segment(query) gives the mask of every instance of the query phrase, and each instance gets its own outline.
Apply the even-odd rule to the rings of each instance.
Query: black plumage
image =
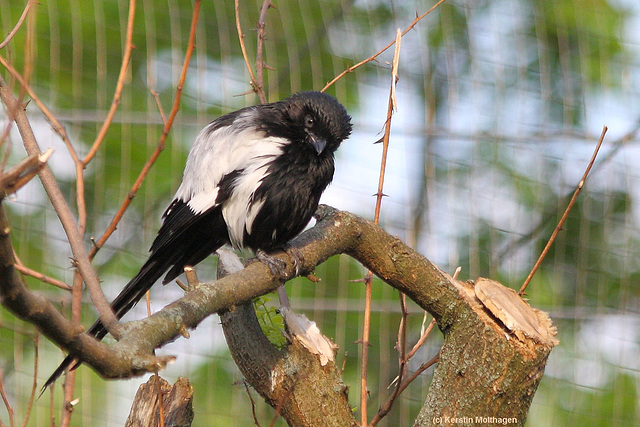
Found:
[[[282,248],[306,226],[317,208],[321,195],[334,176],[334,154],[340,143],[350,135],[352,126],[345,108],[332,97],[321,92],[301,92],[279,102],[244,108],[216,119],[200,132],[190,152],[181,184],[172,202],[163,215],[163,223],[150,249],[151,255],[136,275],[112,302],[113,311],[119,319],[130,310],[162,275],[165,285],[182,273],[185,266],[194,266],[225,244],[265,253]],[[46,382],[44,388],[53,383],[75,360],[70,354]],[[99,319],[87,332],[101,340],[108,333]]]

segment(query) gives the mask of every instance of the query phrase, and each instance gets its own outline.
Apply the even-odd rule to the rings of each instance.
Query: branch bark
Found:
[[[520,299],[525,311],[536,313],[529,320],[541,334],[534,337],[524,327],[507,315],[511,310],[507,297],[484,296],[482,301],[475,293],[474,284],[455,281],[422,256],[371,222],[350,213],[321,205],[316,214],[317,224],[292,241],[292,246],[303,254],[301,273],[306,274],[334,254],[345,253],[357,259],[387,283],[402,292],[433,315],[444,335],[445,341],[430,392],[417,425],[430,425],[439,416],[492,417],[516,417],[518,425],[523,425],[533,395],[541,378],[548,355],[555,344],[553,327],[544,313],[536,312]],[[12,251],[0,251],[0,301],[16,314],[34,323],[50,339],[69,351],[104,377],[127,377],[158,369],[167,359],[153,358],[153,350],[185,333],[186,329],[195,327],[210,314],[228,311],[261,295],[274,291],[280,284],[263,263],[251,263],[245,269],[209,284],[201,284],[188,292],[185,296],[145,319],[124,324],[121,340],[111,346],[106,346],[83,334],[65,319],[43,298],[38,298],[24,288],[12,291],[6,280],[15,274],[11,261]],[[281,253],[276,256],[286,263],[286,275],[293,277],[294,267],[288,255]],[[7,246],[8,232],[2,232],[0,243]],[[0,230],[8,230],[8,224],[0,224]],[[8,299],[7,290],[18,295]]]
[[[45,190],[60,220],[69,241],[74,258],[74,263],[81,275],[90,293],[91,299],[99,312],[106,328],[113,335],[118,337],[120,324],[113,312],[101,289],[98,277],[90,262],[80,230],[71,210],[65,200],[54,176],[49,167],[45,165],[39,172],[39,176]],[[13,95],[10,88],[0,75],[0,98],[7,108],[10,118],[15,121],[22,138],[26,150],[29,155],[41,155],[41,150],[34,135],[24,109]]]
[[[305,318],[289,312],[286,308],[282,308],[287,330],[288,345],[280,350],[269,341],[262,331],[252,303],[246,303],[220,314],[221,323],[230,352],[236,364],[250,385],[292,426],[314,426],[321,420],[323,426],[330,427],[358,426],[348,400],[347,387],[342,380],[340,369],[335,365],[334,352],[335,346],[317,332],[317,327],[314,332]],[[232,264],[227,262],[228,256],[220,256],[218,267],[218,278],[237,271],[243,267],[238,260]],[[320,345],[313,345],[320,341]],[[301,328],[296,326],[305,325]]]
[[[159,426],[190,427],[194,417],[193,406],[193,388],[186,378],[179,378],[174,385],[170,385],[167,381],[158,376],[151,376],[150,380],[140,386],[134,399],[125,427],[152,427]]]

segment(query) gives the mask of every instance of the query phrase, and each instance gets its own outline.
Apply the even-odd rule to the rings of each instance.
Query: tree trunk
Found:
[[[155,427],[163,425],[167,427],[190,427],[194,416],[192,405],[193,401],[193,388],[187,379],[179,378],[173,386],[160,377],[154,375],[145,383],[140,386],[133,402],[129,416],[124,427]],[[161,397],[162,405],[159,404]]]
[[[414,426],[449,425],[515,425],[523,426],[532,400],[543,374],[547,359],[553,346],[558,343],[554,337],[556,332],[547,315],[530,307],[512,290],[490,280],[481,278],[474,283],[458,283],[461,298],[457,320],[444,330],[444,342],[428,395]]]
[[[265,336],[260,326],[252,303],[246,303],[220,315],[222,327],[232,356],[238,367],[250,385],[292,426],[344,427],[357,425],[352,409],[348,403],[347,386],[342,382],[341,373],[335,364],[333,356],[334,348],[330,346],[317,350],[312,341],[305,339],[310,335],[296,327],[298,319],[293,314],[283,315],[286,326],[289,318],[294,329],[288,329],[288,344],[280,351]],[[218,277],[240,270],[242,266],[235,256],[219,251]],[[315,336],[324,344],[328,343],[328,338]]]

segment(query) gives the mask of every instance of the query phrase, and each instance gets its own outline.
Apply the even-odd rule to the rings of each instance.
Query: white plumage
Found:
[[[282,153],[282,146],[291,142],[284,138],[266,136],[264,132],[249,124],[256,122],[251,118],[257,113],[250,109],[241,114],[229,125],[220,127],[212,131],[210,127],[215,126],[215,122],[204,128],[197,137],[187,160],[182,183],[173,198],[185,202],[195,214],[199,214],[217,205],[221,179],[235,171],[240,172],[235,179],[233,195],[223,203],[222,212],[228,228],[231,244],[237,248],[242,248],[245,231],[251,234],[253,221],[263,205],[263,201],[254,199],[255,192],[266,175],[269,164]]]

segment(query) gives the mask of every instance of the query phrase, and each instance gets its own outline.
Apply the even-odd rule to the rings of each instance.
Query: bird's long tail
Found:
[[[164,285],[179,276],[187,265],[194,266],[229,241],[226,225],[223,218],[221,208],[217,205],[204,212],[196,214],[183,201],[175,200],[165,214],[164,221],[151,247],[151,256],[136,275],[129,282],[111,304],[113,310],[117,318],[121,319],[145,294],[166,271],[163,281]],[[70,367],[74,368],[79,364],[73,355],[68,355],[43,386],[43,391],[59,378],[65,370]],[[101,340],[108,332],[99,319],[90,328],[87,333]]]
[[[111,306],[117,318],[120,319],[135,305],[164,273],[170,267],[164,262],[160,262],[159,257],[155,254],[150,257],[137,274],[123,289],[117,297],[112,302]],[[69,354],[48,379],[42,388],[43,391],[57,380],[67,369],[71,367],[75,369],[79,364],[73,356]],[[106,336],[108,332],[102,322],[98,319],[87,332],[89,334],[100,340]]]

